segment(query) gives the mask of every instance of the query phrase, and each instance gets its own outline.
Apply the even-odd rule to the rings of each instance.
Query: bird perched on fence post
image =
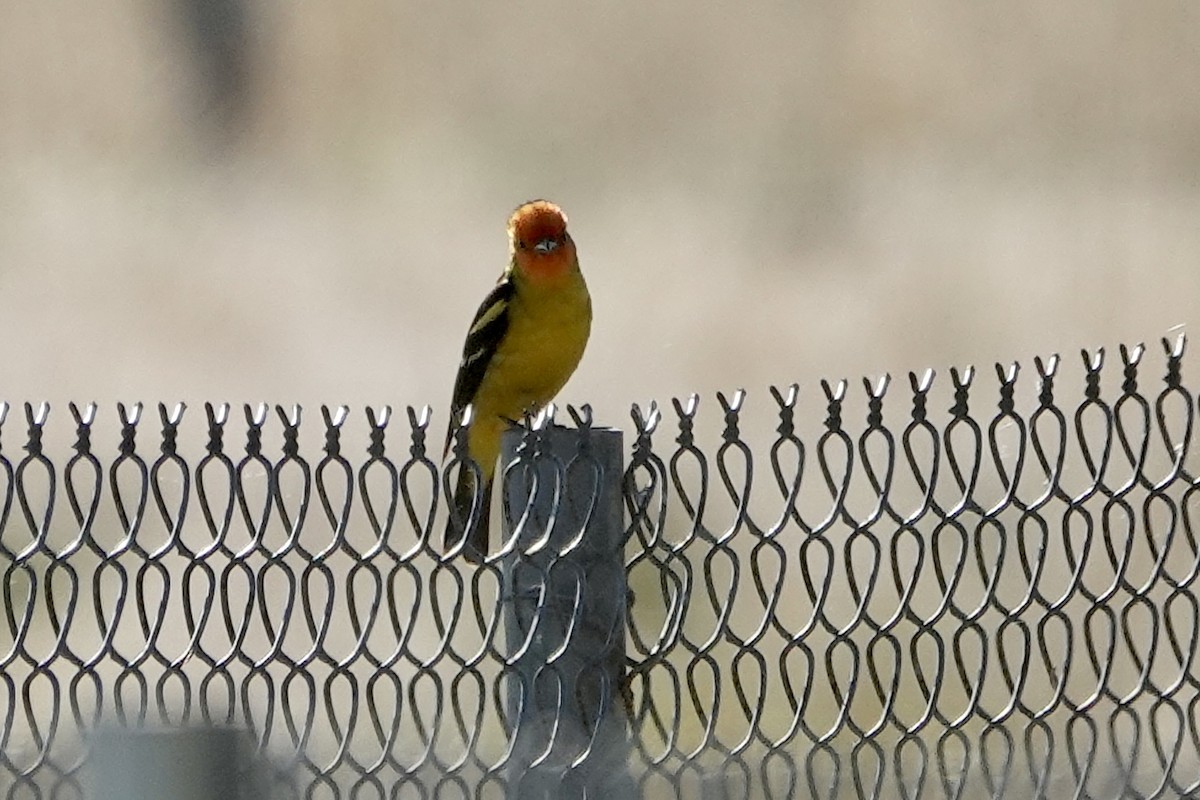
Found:
[[[476,313],[469,328],[453,392],[450,422],[444,455],[449,452],[455,431],[468,404],[474,409],[467,436],[469,457],[478,465],[482,484],[480,517],[463,551],[467,559],[478,564],[488,551],[491,488],[502,435],[507,426],[527,413],[535,413],[551,401],[575,371],[589,338],[592,316],[590,296],[579,266],[575,245],[567,230],[567,218],[558,206],[542,199],[520,205],[508,220],[509,264]],[[447,551],[463,539],[476,490],[474,473],[465,463],[460,468],[444,539]]]

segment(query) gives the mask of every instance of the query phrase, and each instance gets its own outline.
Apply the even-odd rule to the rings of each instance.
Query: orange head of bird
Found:
[[[565,273],[575,263],[575,250],[573,241],[567,231],[567,217],[558,206],[545,200],[536,200],[521,205],[510,217],[508,227],[511,250],[515,263],[527,273],[539,277],[550,277]]]

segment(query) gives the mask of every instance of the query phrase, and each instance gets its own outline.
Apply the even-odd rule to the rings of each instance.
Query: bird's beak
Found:
[[[534,244],[534,249],[540,253],[549,253],[556,249],[559,244],[557,240],[553,239],[543,239]]]

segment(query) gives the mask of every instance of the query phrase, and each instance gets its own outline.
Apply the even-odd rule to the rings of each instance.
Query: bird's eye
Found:
[[[519,249],[523,250],[527,249],[527,246],[524,240],[518,240],[517,245]]]

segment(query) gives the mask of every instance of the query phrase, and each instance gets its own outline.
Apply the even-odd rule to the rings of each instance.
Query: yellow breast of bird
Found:
[[[581,359],[590,332],[591,309],[586,290],[558,292],[552,299],[544,296],[533,301],[518,296],[513,298],[508,332],[496,353],[485,377],[481,396],[495,398],[497,407],[492,412],[516,420],[527,410],[544,406],[552,399],[568,380]]]

